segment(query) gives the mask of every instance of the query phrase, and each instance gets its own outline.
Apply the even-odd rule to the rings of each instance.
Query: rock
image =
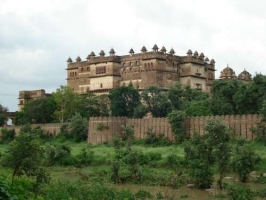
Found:
[[[266,177],[266,173],[265,173],[261,176]]]
[[[224,179],[228,180],[232,180],[234,178],[232,177],[231,177],[227,176],[229,177],[224,177]]]
[[[256,175],[256,171],[253,171],[248,174],[252,176]]]
[[[205,191],[212,192],[216,191],[215,190],[214,188],[208,188],[210,189],[205,189]]]
[[[187,188],[194,188],[195,185],[193,184],[187,184]]]

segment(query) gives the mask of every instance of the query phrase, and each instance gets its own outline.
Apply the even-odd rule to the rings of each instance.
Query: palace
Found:
[[[74,63],[71,58],[68,58],[67,63],[67,85],[72,88],[75,93],[84,93],[91,92],[95,94],[107,94],[112,89],[121,86],[126,86],[132,83],[134,87],[141,91],[150,86],[156,86],[166,90],[178,81],[180,81],[182,85],[208,92],[210,91],[210,84],[215,78],[215,60],[210,60],[202,53],[188,51],[186,56],[176,56],[173,48],[168,53],[164,46],[160,50],[156,44],[152,47],[152,51],[148,51],[144,45],[139,53],[135,53],[131,48],[128,55],[117,56],[113,48],[109,52],[109,56],[105,56],[105,53],[102,49],[97,57],[93,51],[88,55],[85,61],[82,61],[79,55]]]
[[[111,89],[121,86],[127,86],[131,83],[140,92],[144,89],[150,86],[156,86],[161,88],[166,91],[178,81],[184,86],[188,86],[206,92],[210,92],[212,80],[215,80],[215,63],[214,59],[209,60],[203,53],[193,52],[189,49],[186,56],[176,56],[173,48],[168,53],[164,45],[160,50],[156,44],[152,47],[152,51],[148,51],[144,45],[139,53],[135,53],[133,49],[130,49],[129,54],[120,56],[116,55],[113,47],[109,52],[109,56],[105,56],[105,53],[102,49],[97,57],[94,52],[91,52],[83,62],[78,55],[75,62],[69,57],[67,61],[67,86],[73,89],[73,91],[80,94],[90,92],[97,95],[104,94],[108,94]],[[49,96],[50,94],[45,93],[45,90],[41,89],[42,90],[24,91],[19,91],[19,112],[24,107],[25,103],[32,100]],[[236,75],[234,70],[228,66],[220,72],[219,80],[225,80],[238,79],[244,82],[252,81],[250,73],[245,70],[237,76]]]

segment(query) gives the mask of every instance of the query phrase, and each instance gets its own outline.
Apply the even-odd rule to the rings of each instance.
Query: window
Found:
[[[102,66],[100,67],[96,67],[96,74],[105,74],[106,72],[106,66]]]

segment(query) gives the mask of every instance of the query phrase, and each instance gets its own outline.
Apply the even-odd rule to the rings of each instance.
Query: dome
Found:
[[[163,46],[160,51],[164,53],[166,53],[166,51],[167,51],[165,47]]]
[[[152,49],[153,49],[154,52],[157,52],[159,48],[157,48],[159,47],[155,44]]]
[[[72,63],[72,59],[69,57],[67,60],[68,63]]]
[[[147,50],[145,46],[143,46],[141,50],[142,54],[143,53],[147,52]]]
[[[218,78],[223,79],[231,79],[236,78],[235,72],[234,72],[232,68],[230,68],[227,64],[227,67],[222,70],[220,74],[220,77]]]
[[[187,52],[187,55],[190,56],[193,54],[190,48]]]
[[[99,54],[101,56],[105,56],[105,53],[102,49]]]
[[[238,79],[246,81],[251,81],[251,77],[252,77],[250,73],[245,70],[238,75]]]
[[[81,59],[79,55],[76,59],[76,62],[81,62]]]
[[[176,54],[175,53],[174,49],[172,47],[171,50],[168,52],[172,55]]]

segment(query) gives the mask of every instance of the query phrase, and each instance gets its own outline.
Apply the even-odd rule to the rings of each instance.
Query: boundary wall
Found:
[[[34,124],[30,125],[34,128],[35,127],[40,127],[48,134],[56,135],[60,132],[60,128],[62,124],[63,123],[51,123],[47,124]],[[21,126],[6,126],[4,127],[0,127],[0,134],[2,134],[1,129],[14,129],[16,133],[16,134],[20,134],[19,133]]]
[[[89,126],[88,143],[97,144],[101,144],[105,142],[111,142],[113,137],[116,135],[120,135],[122,132],[121,126],[124,125],[129,124],[134,126],[134,137],[137,139],[142,139],[146,137],[146,133],[148,129],[152,129],[157,135],[162,134],[167,137],[171,140],[174,140],[174,136],[171,130],[171,127],[166,118],[132,119],[124,117],[91,117],[89,121]],[[185,119],[185,130],[188,137],[192,136],[196,130],[200,135],[204,134],[204,128],[208,119],[219,119],[227,126],[232,130],[232,134],[236,136],[240,136],[247,139],[254,139],[255,135],[252,133],[251,129],[256,127],[261,118],[259,115],[227,115],[223,116],[212,116],[190,117]]]

